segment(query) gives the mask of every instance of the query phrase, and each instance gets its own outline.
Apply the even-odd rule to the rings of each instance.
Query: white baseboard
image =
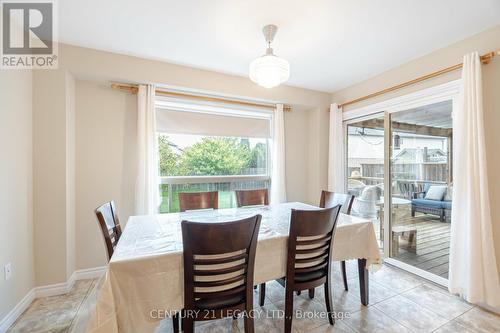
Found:
[[[92,279],[101,277],[105,272],[108,267],[105,266],[79,270],[74,272],[66,282],[44,286],[36,287],[30,290],[26,296],[3,318],[0,321],[0,333],[5,333],[7,330],[27,308],[37,298],[60,295],[70,292],[76,280]]]
[[[8,329],[17,319],[29,306],[36,298],[35,289],[31,289],[23,298],[5,317],[0,320],[0,332],[3,333],[7,331]]]
[[[37,287],[34,288],[36,298],[46,297],[50,296],[54,296],[68,293],[70,291],[74,284],[75,280],[75,273],[73,273],[67,282]]]
[[[92,279],[99,278],[104,275],[107,269],[107,266],[102,266],[100,267],[90,268],[88,269],[78,270],[74,272],[75,277],[75,281],[76,280]]]

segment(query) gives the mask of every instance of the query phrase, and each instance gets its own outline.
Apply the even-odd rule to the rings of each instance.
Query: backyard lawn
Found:
[[[168,211],[168,191],[166,186],[162,186],[161,193],[161,198],[160,213],[164,213],[179,212],[179,206],[178,193],[183,192],[188,192],[186,191],[173,190],[172,206],[170,211]],[[235,206],[236,201],[234,195],[234,191],[218,191],[219,203],[219,208],[230,208]],[[192,190],[191,192],[196,192],[196,190]]]

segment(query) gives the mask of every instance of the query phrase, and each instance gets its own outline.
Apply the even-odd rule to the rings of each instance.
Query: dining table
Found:
[[[254,279],[255,285],[281,278],[286,275],[287,247],[291,213],[292,209],[305,210],[314,210],[320,208],[297,201],[275,205],[181,212],[164,214],[133,216],[129,218],[109,264],[86,330],[88,332],[104,332],[109,333],[126,332],[154,332],[162,318],[159,314],[182,310],[184,301],[183,270],[183,248],[181,226],[183,220],[212,223],[232,221],[259,214],[262,218],[258,238],[255,263]],[[372,221],[370,220],[340,213],[333,242],[332,261],[357,260],[358,266],[361,304],[368,305],[369,300],[369,267],[380,262],[380,253]]]

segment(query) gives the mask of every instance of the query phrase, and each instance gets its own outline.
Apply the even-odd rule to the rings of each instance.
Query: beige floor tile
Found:
[[[199,322],[195,323],[195,332],[200,333],[224,333],[229,332],[236,333],[240,333],[238,326],[238,320],[234,320],[231,318],[224,318],[226,319],[215,320],[207,322]]]
[[[449,320],[451,320],[471,309],[473,306],[459,298],[446,292],[446,291],[435,286],[432,286],[428,284],[423,284],[402,294],[405,297],[420,305],[425,307]]]
[[[370,307],[358,312],[353,314],[345,323],[356,331],[362,333],[379,333],[403,333],[411,331],[396,321],[375,308],[376,307]]]
[[[482,333],[482,332],[471,327],[468,327],[461,324],[455,320],[454,320],[447,323],[436,330],[432,333]]]
[[[335,311],[345,312],[349,312],[351,313],[359,311],[365,308],[361,303],[359,295],[359,291],[352,291],[354,290],[345,291],[343,285],[337,284],[332,284],[332,291],[333,307]],[[317,287],[315,293],[315,297],[314,299],[324,305],[324,287]],[[308,298],[308,292],[306,291],[299,297]]]
[[[317,288],[314,300],[309,299],[307,290],[299,296],[294,295],[294,308],[301,311],[300,317],[296,317],[293,322],[293,333],[372,332],[430,332],[434,330],[439,333],[456,332],[500,332],[500,317],[478,308],[473,308],[467,303],[439,288],[428,283],[423,280],[394,268],[383,266],[378,272],[370,274],[370,307],[364,307],[360,302],[356,261],[347,261],[347,272],[349,279],[349,292],[344,291],[338,262],[332,266],[332,289],[333,307],[339,317],[334,326],[329,325],[327,318],[320,313],[326,313],[323,287]],[[97,280],[82,280],[75,282],[74,287],[69,294],[38,299],[25,311],[8,332],[52,333],[67,332],[76,322],[77,313],[91,312],[91,309],[83,309],[84,306],[91,306],[96,302],[88,302],[97,289]],[[284,331],[284,288],[276,282],[267,282],[266,304],[263,308],[258,306],[259,290],[254,291],[255,331],[269,333]],[[197,332],[229,332],[240,333],[244,332],[243,319],[234,320],[226,319],[196,324]],[[164,320],[156,332],[172,332],[171,320]],[[459,317],[448,322],[454,315]]]
[[[500,332],[500,316],[487,311],[477,307],[474,308],[455,319],[459,324],[470,329],[474,329],[481,332]]]
[[[344,320],[337,320],[333,326],[328,324],[325,324],[308,331],[303,333],[356,333],[356,331],[345,323]]]
[[[376,304],[372,306],[381,311],[386,315],[397,321],[404,326],[416,332],[431,332],[446,323],[448,320],[439,315],[400,295],[398,295],[387,300]]]
[[[266,302],[268,301],[273,302],[277,302],[281,301],[285,299],[285,291],[284,287],[279,284],[279,283],[275,281],[271,281],[266,283]]]
[[[416,287],[422,284],[423,280],[415,276],[405,272],[399,269],[384,265],[377,271],[370,274],[370,281],[374,281],[394,291],[395,292],[400,293]]]
[[[314,312],[324,312],[324,309],[321,309],[319,304],[316,302],[297,297],[295,297],[294,302],[294,317],[292,321],[292,330],[295,332],[307,332],[312,329],[321,325],[328,323],[328,319],[320,319],[314,320],[309,318],[309,314],[314,314]],[[285,301],[280,301],[282,302],[275,303],[276,307],[284,313],[285,309]],[[284,329],[284,321],[281,321],[283,325],[279,328],[282,332]]]
[[[369,306],[397,295],[398,292],[381,284],[380,284],[372,279],[369,283]],[[359,281],[357,277],[348,281],[349,291],[354,296],[360,300],[360,292]]]
[[[254,315],[254,322],[255,332],[279,332],[283,330],[284,326],[284,322],[282,317],[282,313],[280,316],[279,309],[272,303],[268,303],[262,307],[255,308]],[[238,328],[242,332],[244,332],[244,321],[241,317],[237,321]]]
[[[88,293],[95,284],[96,280],[77,280],[69,294],[41,298],[34,301],[29,307],[18,319],[11,327],[8,331],[9,333],[26,332],[36,333],[39,332],[64,332],[68,331],[72,323],[75,318],[79,308]]]

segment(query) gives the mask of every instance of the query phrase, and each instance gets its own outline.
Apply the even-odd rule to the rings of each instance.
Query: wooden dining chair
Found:
[[[107,250],[108,257],[108,261],[110,260],[114,252],[114,250],[122,233],[122,232],[117,212],[114,202],[110,201],[102,205],[95,209],[95,213],[97,217],[104,239]]]
[[[218,209],[218,191],[212,191],[210,192],[203,192],[183,193],[179,193],[178,196],[181,213],[188,210],[211,209]]]
[[[247,313],[244,317],[244,327],[246,333],[254,333],[254,323],[251,314],[253,307],[253,279],[256,248],[261,219],[261,214],[237,221],[220,223],[205,223],[182,221],[183,254],[184,270],[184,307],[183,312],[190,315],[182,316],[184,332],[190,333],[194,332],[194,322],[198,321],[234,317],[237,312]],[[178,327],[174,326],[174,331],[178,332]]]
[[[355,198],[353,195],[337,193],[323,190],[321,194],[320,203],[320,208],[326,208],[333,207],[337,205],[342,205],[341,212],[347,215],[351,215],[352,206]],[[346,262],[344,259],[340,264],[344,287],[345,290],[348,291],[348,286],[346,270]]]
[[[333,207],[337,205],[342,205],[341,212],[345,214],[350,215],[355,197],[353,195],[337,193],[323,190],[321,194],[320,203],[319,207],[324,208]]]
[[[330,325],[334,325],[334,316],[332,307],[331,286],[331,251],[339,212],[341,207],[339,205],[334,207],[318,210],[298,210],[292,209],[288,245],[286,277],[277,281],[285,287],[285,333],[290,333],[292,328],[293,308],[293,302],[294,292],[308,289],[310,291],[319,286],[324,285],[324,289],[326,308]]]
[[[236,190],[235,193],[237,201],[237,207],[251,206],[264,205],[269,205],[268,189],[256,189],[254,190]]]
[[[267,189],[257,189],[253,190],[235,190],[235,193],[237,201],[237,207],[253,206],[262,205],[269,205],[269,197]],[[266,285],[263,283],[259,285],[259,303],[262,307],[265,302]],[[257,286],[254,287],[257,288]]]

